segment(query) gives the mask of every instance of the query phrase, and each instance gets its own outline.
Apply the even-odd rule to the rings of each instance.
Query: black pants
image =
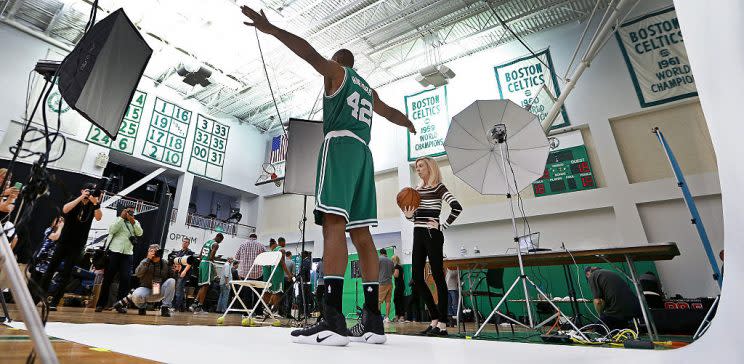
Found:
[[[56,307],[64,294],[65,289],[69,283],[74,266],[77,264],[82,254],[84,247],[83,245],[66,242],[60,242],[57,247],[44,275],[41,278],[39,284],[41,288],[43,296],[36,298],[46,299],[51,281],[54,274],[57,270],[60,264],[64,261],[64,268],[60,273],[61,277],[59,284],[59,288],[54,294],[51,305]],[[31,292],[37,292],[32,289]]]
[[[404,288],[401,284],[401,286],[396,286],[394,290],[393,297],[393,304],[395,308],[396,316],[405,316],[405,310],[406,312],[404,301]]]
[[[120,300],[128,294],[130,289],[130,283],[132,267],[132,255],[128,255],[114,252],[109,252],[109,263],[105,268],[104,277],[97,305],[99,307],[106,307],[109,295],[110,287],[116,275],[118,274],[119,278],[118,292],[115,300]]]
[[[443,267],[443,246],[444,240],[442,232],[437,229],[429,229],[415,226],[414,231],[412,258],[412,270],[414,283],[414,287],[428,308],[431,318],[446,322],[448,318],[447,315],[447,290]],[[428,258],[437,291],[438,299],[438,303],[435,305],[432,295],[424,278],[424,270],[427,257]]]

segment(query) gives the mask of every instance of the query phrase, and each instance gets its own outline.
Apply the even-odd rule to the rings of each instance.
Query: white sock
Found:
[[[430,324],[431,327],[436,327],[438,324],[438,320],[432,320]]]

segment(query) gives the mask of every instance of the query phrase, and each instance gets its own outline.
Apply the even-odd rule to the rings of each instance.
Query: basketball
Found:
[[[398,205],[401,210],[405,209],[407,207],[411,207],[416,210],[420,205],[421,197],[418,191],[410,187],[406,187],[401,190],[397,195],[396,199]]]

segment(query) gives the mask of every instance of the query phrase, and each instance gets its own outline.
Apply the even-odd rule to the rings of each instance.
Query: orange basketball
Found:
[[[405,187],[398,193],[396,198],[398,206],[403,210],[404,208],[409,207],[416,209],[419,207],[421,199],[419,192],[414,189],[410,187]]]

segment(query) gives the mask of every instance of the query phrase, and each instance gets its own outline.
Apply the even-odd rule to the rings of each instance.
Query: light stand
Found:
[[[511,220],[513,231],[513,239],[517,249],[517,254],[520,273],[487,318],[473,336],[474,337],[478,336],[487,325],[494,315],[496,314],[520,326],[531,329],[536,329],[541,327],[550,322],[558,316],[563,316],[572,327],[584,340],[590,341],[571,320],[568,316],[563,313],[555,304],[525,273],[522,257],[522,253],[519,244],[519,238],[514,211],[514,205],[511,192],[512,188],[507,173],[507,158],[504,153],[504,149],[506,145],[507,135],[505,124],[497,124],[492,128],[490,137],[498,146],[502,162],[502,170],[507,191],[506,196],[509,202],[511,215]],[[510,317],[499,312],[499,308],[504,304],[511,293],[520,282],[524,292],[525,305],[528,317],[528,326]],[[528,284],[538,291],[538,296],[546,300],[554,309],[556,313],[540,323],[536,325],[533,319],[531,306],[528,289]]]
[[[300,297],[300,301],[302,305],[302,320],[298,320],[298,324],[302,327],[306,327],[308,322],[307,321],[308,316],[307,311],[306,299],[305,294],[305,283],[303,279],[302,274],[299,274],[299,279],[297,280],[299,284]],[[306,227],[307,215],[306,211],[308,195],[303,195],[303,208],[302,219],[300,223],[301,238],[300,267],[301,272],[303,259],[302,257],[302,253],[305,252],[305,245],[306,241],[305,239]]]

